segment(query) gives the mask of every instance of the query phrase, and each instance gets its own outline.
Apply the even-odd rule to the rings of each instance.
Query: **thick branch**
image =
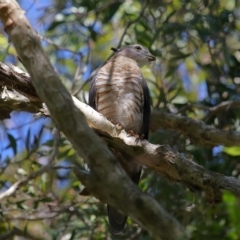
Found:
[[[16,67],[10,66],[0,62],[0,85],[4,87],[0,95],[0,120],[4,119],[9,117],[11,111],[16,110],[26,111],[45,115],[45,116],[49,114],[47,109],[42,106],[40,98],[37,98],[30,76]],[[217,145],[232,146],[240,146],[240,133],[233,131],[225,131],[214,128],[205,124],[204,122],[192,119],[188,117],[175,115],[158,110],[153,110],[151,116],[151,123],[150,128],[153,132],[159,129],[159,128],[177,131],[191,139],[194,143],[205,146],[213,146]],[[213,112],[223,111],[223,108],[227,109],[232,108],[239,108],[240,104],[240,101],[226,101],[213,108],[211,108]],[[91,124],[91,121],[97,121],[91,117],[91,113],[90,115],[86,115],[87,121],[97,129],[103,129],[98,126],[102,122],[98,120],[98,124]],[[24,76],[23,80],[18,76]],[[23,96],[16,91],[22,92]],[[22,86],[22,81],[25,85]],[[82,105],[88,108],[87,105]],[[93,115],[99,118],[98,115]],[[24,88],[26,84],[28,86]]]
[[[8,90],[7,87],[3,87],[0,91],[0,120],[4,120],[5,119],[10,118],[10,113],[13,111],[23,111],[32,113],[36,113],[39,115],[45,115],[45,116],[49,114],[46,108],[41,103],[33,101],[14,90]],[[1,80],[1,75],[0,77],[0,82]]]
[[[34,102],[41,103],[41,101],[38,96],[34,87],[33,87],[31,79],[30,80],[29,75],[13,65],[9,66],[1,63],[0,66],[0,76],[1,80],[0,82],[0,86],[7,87],[8,89],[12,89],[17,91],[28,98],[29,100]]]
[[[72,144],[78,153],[88,163],[90,170],[89,177],[83,179],[81,174],[78,176],[95,196],[119,208],[123,213],[128,214],[147,230],[154,239],[177,239],[184,233],[179,223],[167,214],[155,200],[146,194],[140,192],[139,190],[127,176],[105,144],[88,126],[83,114],[74,106],[71,95],[67,91],[61,82],[50,63],[41,46],[37,35],[30,25],[16,1],[5,0],[0,0],[0,17],[7,32],[26,68],[30,74],[35,88],[42,101],[46,103],[52,118],[58,129],[62,131]],[[127,198],[128,204],[123,204]]]
[[[192,119],[188,117],[183,116],[179,116],[167,113],[160,111],[153,111],[151,116],[152,120],[151,127],[152,130],[157,130],[159,127],[170,130],[177,131],[184,135],[188,137],[195,143],[206,146],[224,145],[225,146],[240,146],[240,132],[220,130],[207,125],[204,122]],[[238,107],[240,102],[231,105]]]
[[[174,151],[167,146],[162,146],[150,144],[147,141],[139,142],[137,146],[135,137],[130,137],[123,131],[116,130],[116,127],[103,116],[94,110],[89,106],[72,97],[75,105],[79,109],[83,112],[89,124],[101,134],[111,147],[125,152],[140,164],[151,168],[160,173],[172,181],[178,182],[188,186],[193,190],[196,189],[201,189],[206,191],[211,201],[218,201],[220,197],[220,189],[227,189],[238,195],[240,194],[239,181],[233,181],[233,178],[227,177],[207,170],[201,167],[178,154],[173,152]],[[174,129],[182,132],[188,134],[198,142],[208,145],[216,140],[224,142],[228,145],[232,144],[233,145],[239,145],[240,137],[238,133],[234,132],[221,131],[205,125],[203,122],[180,116],[176,116],[171,114],[158,111],[154,111],[152,115],[152,124],[158,122],[170,129]],[[42,110],[47,114],[47,109]],[[211,135],[211,134],[215,136],[215,140]]]
[[[138,163],[149,167],[159,172],[174,181],[182,183],[193,189],[203,189],[208,193],[208,197],[213,200],[218,200],[220,197],[220,189],[226,189],[232,191],[235,195],[240,195],[240,183],[237,179],[209,171],[190,161],[185,158],[178,153],[174,153],[170,147],[166,146],[153,145],[146,141],[136,143],[136,139],[127,135],[124,131],[118,131],[115,126],[94,110],[85,104],[80,102],[75,98],[70,96],[59,82],[57,76],[53,73],[47,58],[45,58],[41,49],[35,48],[38,43],[34,32],[29,31],[27,37],[31,36],[19,46],[18,35],[27,30],[22,29],[18,30],[10,24],[9,33],[18,50],[19,54],[33,78],[33,82],[37,90],[39,95],[48,106],[51,116],[60,130],[69,138],[80,155],[86,159],[91,169],[91,173],[89,176],[83,175],[77,168],[75,171],[78,176],[94,195],[102,200],[116,205],[122,211],[131,216],[149,231],[155,237],[160,235],[164,239],[169,239],[166,235],[162,235],[165,224],[174,229],[171,238],[181,233],[181,227],[150,197],[140,192],[126,177],[124,172],[119,168],[113,156],[106,147],[88,127],[83,117],[74,107],[72,100],[73,99],[75,106],[83,112],[86,117],[89,124],[99,132],[108,143],[111,148],[116,148],[127,153]],[[220,144],[225,145],[240,145],[240,134],[233,132],[221,131],[208,126],[201,122],[186,117],[176,116],[158,111],[153,111],[151,129],[157,129],[159,125],[168,129],[176,130],[186,135],[196,142],[206,145]],[[11,89],[15,89],[22,93],[26,90],[25,96],[29,97],[31,104],[39,104],[38,94],[34,94],[35,89],[21,88],[22,85],[7,84],[5,79],[3,85]],[[125,196],[129,196],[132,201],[129,200],[129,206],[122,205]],[[10,78],[19,83],[19,79],[6,74],[4,78]],[[26,75],[23,76],[28,78],[25,82],[29,88],[31,84],[30,78]],[[30,46],[34,49],[34,59],[30,60],[33,52],[29,50]],[[5,90],[5,99],[9,100],[6,96],[11,94],[6,94],[9,90]],[[33,99],[29,96],[29,92],[33,93]],[[160,226],[164,227],[157,231],[156,228]],[[28,23],[24,22],[23,27],[26,23],[29,29]],[[34,47],[29,43],[34,42]],[[1,12],[1,1],[0,3],[0,14]],[[37,56],[38,61],[34,61]],[[45,68],[45,72],[40,70]],[[141,212],[137,211],[141,207]],[[103,185],[108,187],[102,188]],[[7,11],[3,7],[2,10]],[[97,160],[94,156],[98,156]],[[69,125],[66,126],[67,121]]]

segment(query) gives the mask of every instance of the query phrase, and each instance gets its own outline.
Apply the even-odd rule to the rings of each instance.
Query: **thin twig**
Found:
[[[127,31],[131,25],[135,23],[142,17],[149,2],[149,0],[147,0],[146,3],[142,9],[138,17],[135,19],[128,22],[126,28],[125,28],[123,33],[121,37],[117,46],[117,48],[120,48],[124,37],[127,32]]]
[[[20,180],[15,183],[9,188],[7,190],[0,194],[0,201],[4,199],[5,198],[12,196],[19,188],[31,180],[44,173],[50,170],[51,168],[52,163],[54,160],[58,152],[58,144],[60,136],[58,131],[56,130],[55,134],[54,135],[54,143],[53,150],[50,156],[49,155],[48,163],[47,165],[43,167],[39,170],[30,174],[30,175]]]
[[[83,56],[81,52],[77,52],[72,50],[68,48],[63,47],[58,45],[54,42],[48,38],[39,34],[37,35],[39,36],[41,40],[43,40],[52,45],[58,50],[68,51],[69,52],[76,55],[80,55],[80,57],[84,57]]]

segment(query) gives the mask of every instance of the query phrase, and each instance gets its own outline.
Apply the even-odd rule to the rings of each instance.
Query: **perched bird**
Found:
[[[148,49],[138,44],[134,44],[119,49],[111,48],[115,53],[98,72],[93,79],[92,82],[89,94],[89,105],[115,124],[119,124],[124,129],[128,132],[132,132],[137,135],[142,136],[146,139],[148,139],[150,111],[150,99],[148,87],[139,68],[156,59],[149,51]],[[115,234],[120,234],[124,229],[127,217],[118,212],[113,206],[108,205],[108,215],[110,230]],[[122,166],[134,183],[138,184],[141,173],[141,166],[131,161],[131,159],[126,159],[126,161],[121,161]]]

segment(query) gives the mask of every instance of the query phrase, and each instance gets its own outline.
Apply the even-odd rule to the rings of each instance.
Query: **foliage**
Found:
[[[147,80],[151,94],[153,108],[160,108],[166,111],[204,121],[207,125],[226,130],[238,131],[240,127],[238,110],[229,107],[212,110],[224,101],[239,100],[240,73],[239,69],[240,55],[239,51],[240,27],[240,3],[235,0],[208,1],[198,0],[128,1],[79,0],[65,1],[55,0],[44,9],[35,28],[42,30],[44,48],[67,88],[84,102],[88,95],[90,75],[92,71],[103,64],[111,56],[110,48],[137,42],[147,47],[158,59],[151,69],[144,67],[143,74]],[[148,233],[129,219],[127,228],[123,236],[116,238],[109,233],[107,223],[105,206],[95,198],[82,196],[77,193],[84,188],[71,171],[71,159],[78,159],[79,164],[86,168],[82,159],[77,156],[68,141],[62,136],[58,144],[58,152],[53,165],[48,171],[32,180],[17,190],[16,194],[1,201],[0,235],[5,233],[15,226],[29,234],[31,239],[71,239],[150,239]],[[183,224],[194,239],[220,239],[233,240],[240,239],[239,212],[239,200],[228,192],[224,192],[222,203],[215,204],[202,192],[193,193],[184,186],[171,183],[149,169],[144,169],[142,179],[139,185],[141,189],[155,197],[163,207]],[[0,136],[1,155],[0,164],[1,169],[0,188],[2,192],[19,180],[38,170],[48,163],[54,142],[52,132],[54,127],[49,119],[40,119],[27,113],[13,113],[11,118],[2,122]],[[150,142],[169,145],[206,168],[225,175],[239,176],[239,147],[203,146],[175,132],[168,131],[159,127],[158,131],[151,133]],[[17,60],[14,49],[9,45],[4,37],[0,36],[1,61],[10,61],[22,67],[21,63]]]

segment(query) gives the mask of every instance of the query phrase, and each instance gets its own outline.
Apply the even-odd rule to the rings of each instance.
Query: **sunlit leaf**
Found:
[[[223,148],[223,152],[224,152],[232,156],[240,156],[240,147],[238,146],[233,146],[231,147],[225,147]]]

